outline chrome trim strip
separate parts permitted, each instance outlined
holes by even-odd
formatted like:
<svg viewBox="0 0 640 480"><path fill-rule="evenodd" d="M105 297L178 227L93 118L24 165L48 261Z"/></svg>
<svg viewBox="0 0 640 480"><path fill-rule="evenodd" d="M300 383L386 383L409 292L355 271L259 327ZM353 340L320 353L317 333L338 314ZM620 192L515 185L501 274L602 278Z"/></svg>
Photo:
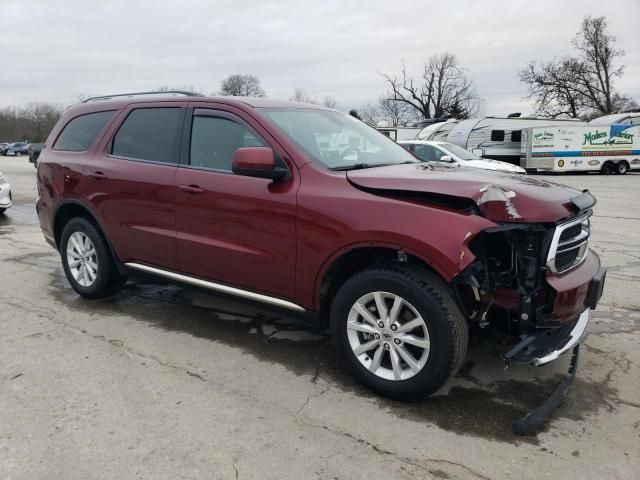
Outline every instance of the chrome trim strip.
<svg viewBox="0 0 640 480"><path fill-rule="evenodd" d="M278 298L256 293L238 288L225 285L173 272L133 262L125 263L126 267L150 273L189 284L253 300L297 311L304 312L304 308L294 303Z"/></svg>
<svg viewBox="0 0 640 480"><path fill-rule="evenodd" d="M572 348L584 338L586 330L590 317L590 312L587 308L580 316L575 326L569 336L567 343L562 347L549 353L543 357L534 359L532 363L536 366L541 366L557 359L561 355Z"/></svg>

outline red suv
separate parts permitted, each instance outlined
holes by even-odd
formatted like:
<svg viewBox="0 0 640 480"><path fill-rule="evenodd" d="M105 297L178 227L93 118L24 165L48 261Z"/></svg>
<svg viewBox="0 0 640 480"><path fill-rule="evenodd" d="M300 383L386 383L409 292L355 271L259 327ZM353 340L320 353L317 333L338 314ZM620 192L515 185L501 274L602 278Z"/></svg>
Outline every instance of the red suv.
<svg viewBox="0 0 640 480"><path fill-rule="evenodd" d="M510 333L514 346L504 357L509 361L544 365L578 344L586 329L589 315L601 296L605 273L596 254L588 249L591 210L596 200L588 193L534 178L421 163L401 146L357 119L323 107L252 98L132 95L97 98L67 109L49 136L39 160L37 212L44 236L60 253L67 280L82 297L97 298L111 295L131 273L141 272L298 312L330 329L337 348L356 377L381 394L402 398L424 396L436 391L464 363L470 328L492 327Z"/></svg>

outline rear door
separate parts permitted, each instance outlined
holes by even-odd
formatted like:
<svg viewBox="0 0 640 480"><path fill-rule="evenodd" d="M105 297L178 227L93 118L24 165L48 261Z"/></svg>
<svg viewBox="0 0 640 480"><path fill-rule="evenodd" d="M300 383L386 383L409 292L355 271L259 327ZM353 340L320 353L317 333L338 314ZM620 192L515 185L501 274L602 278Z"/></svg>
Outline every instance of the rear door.
<svg viewBox="0 0 640 480"><path fill-rule="evenodd" d="M183 159L176 175L176 220L178 253L181 272L255 291L260 291L280 297L293 298L295 281L296 236L296 194L298 182L297 172L288 164L293 176L290 180L276 184L267 179L236 175L231 172L232 157L237 148L255 146L267 146L273 149L283 166L285 153L261 126L247 114L239 110L222 106L218 108L197 108L189 115L185 125Z"/></svg>
<svg viewBox="0 0 640 480"><path fill-rule="evenodd" d="M175 214L175 192L174 179L179 159L180 134L186 109L184 104L167 102L163 103L131 105L122 112L104 139L95 156L85 169L85 193L102 218L108 235L121 261L134 261L174 269L178 268L176 245Z"/></svg>

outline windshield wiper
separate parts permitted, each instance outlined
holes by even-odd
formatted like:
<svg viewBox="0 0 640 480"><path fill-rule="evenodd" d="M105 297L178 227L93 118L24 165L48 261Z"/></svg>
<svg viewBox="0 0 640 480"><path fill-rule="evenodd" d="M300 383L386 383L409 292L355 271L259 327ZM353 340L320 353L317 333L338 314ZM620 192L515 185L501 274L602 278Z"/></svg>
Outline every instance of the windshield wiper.
<svg viewBox="0 0 640 480"><path fill-rule="evenodd" d="M379 165L370 165L366 163L357 163L351 165L334 167L330 168L330 170L335 171L340 171L353 170L369 168Z"/></svg>
<svg viewBox="0 0 640 480"><path fill-rule="evenodd" d="M362 169L379 167L392 166L406 164L421 163L418 161L404 161L406 162L392 163L371 164L363 163L358 163L346 166L341 166L330 168L330 170L335 171L344 171Z"/></svg>

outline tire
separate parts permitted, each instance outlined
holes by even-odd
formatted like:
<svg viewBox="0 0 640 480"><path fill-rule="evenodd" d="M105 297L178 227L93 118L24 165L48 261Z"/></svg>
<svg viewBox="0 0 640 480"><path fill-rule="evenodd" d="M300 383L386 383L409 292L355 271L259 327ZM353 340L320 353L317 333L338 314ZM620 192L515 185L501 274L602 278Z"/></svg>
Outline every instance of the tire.
<svg viewBox="0 0 640 480"><path fill-rule="evenodd" d="M16 157L20 157L22 154L21 152L17 151L16 150L15 155Z"/></svg>
<svg viewBox="0 0 640 480"><path fill-rule="evenodd" d="M615 172L620 175L625 175L629 170L629 166L627 162L625 161L621 161L616 164L615 168Z"/></svg>
<svg viewBox="0 0 640 480"><path fill-rule="evenodd" d="M65 226L61 237L60 252L64 271L67 279L76 292L84 298L93 299L104 298L112 295L125 284L126 279L118 273L115 263L108 245L100 229L93 223L84 218L77 217L70 220ZM89 249L89 255L79 255L78 251L87 253ZM92 245L94 254L90 254Z"/></svg>
<svg viewBox="0 0 640 480"><path fill-rule="evenodd" d="M415 400L423 398L437 391L462 365L465 359L468 345L468 325L445 283L433 273L409 267L399 267L368 269L355 275L344 283L335 296L331 309L331 332L335 347L355 377L378 394L399 400ZM374 320L378 321L378 302L381 297L384 306L393 318L394 297L400 297L403 301L397 320L381 328L377 327L377 336L369 327L374 325L360 313L370 298L370 294L374 296L366 308ZM357 346L374 342L379 344L363 353L356 354ZM417 313L425 324L412 330L403 330L418 320ZM428 349L414 345L416 339L424 343L425 338L428 343ZM407 351L411 354L415 369L405 360ZM384 348L382 353L378 354L381 341ZM400 326L392 332L394 323ZM367 332L359 331L363 324ZM372 292L379 293L378 300ZM410 338L410 342L403 341Z"/></svg>
<svg viewBox="0 0 640 480"><path fill-rule="evenodd" d="M609 175L614 173L613 165L611 162L607 161L602 166L600 172L603 175Z"/></svg>

